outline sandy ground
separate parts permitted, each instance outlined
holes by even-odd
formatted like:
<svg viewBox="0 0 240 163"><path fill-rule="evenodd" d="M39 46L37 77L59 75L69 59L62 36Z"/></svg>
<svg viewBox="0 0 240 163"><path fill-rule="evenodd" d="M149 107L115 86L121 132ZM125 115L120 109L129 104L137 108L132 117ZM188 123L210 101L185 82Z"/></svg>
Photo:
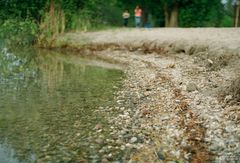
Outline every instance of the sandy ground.
<svg viewBox="0 0 240 163"><path fill-rule="evenodd" d="M59 37L54 46L73 50L74 49L82 53L93 54L112 62L117 62L125 65L125 69L127 77L123 84L123 88L117 93L116 98L119 105L112 109L119 115L109 119L109 123L112 124L112 134L119 135L115 145L124 151L128 151L122 159L123 162L175 162L179 161L186 162L240 162L240 91L240 79L238 84L236 82L240 75L240 28L234 28L219 29L213 28L193 28L185 29L173 28L169 29L164 28L160 29L122 29L96 32L82 33L69 33ZM114 155L108 151L101 151L104 153L103 158L105 162L114 160Z"/></svg>
<svg viewBox="0 0 240 163"><path fill-rule="evenodd" d="M158 45L158 46L166 44L181 43L181 46L185 45L186 46L198 45L201 46L208 46L214 48L226 48L240 51L240 38L239 40L240 32L240 28L180 28L161 28L159 29L121 29L105 31L85 33L70 33L64 36L65 40L66 38L74 44L91 43L111 43L122 44L126 45L127 44L131 44L136 45L144 43L154 43Z"/></svg>

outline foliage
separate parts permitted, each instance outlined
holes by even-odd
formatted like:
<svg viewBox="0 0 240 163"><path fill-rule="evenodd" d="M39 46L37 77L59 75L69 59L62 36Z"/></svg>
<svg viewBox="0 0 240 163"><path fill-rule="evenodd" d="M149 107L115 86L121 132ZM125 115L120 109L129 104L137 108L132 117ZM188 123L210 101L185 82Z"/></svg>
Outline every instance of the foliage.
<svg viewBox="0 0 240 163"><path fill-rule="evenodd" d="M119 25L119 22L121 22L121 12L116 0L89 0L85 1L77 0L71 0L67 2L62 0L51 0L46 3L44 13L40 22L40 31L38 37L38 44L43 47L47 46L51 46L55 39L58 34L62 33L66 30L64 29L77 31L78 30L85 31L104 26L112 25Z"/></svg>
<svg viewBox="0 0 240 163"><path fill-rule="evenodd" d="M68 18L67 27L68 29L77 30L84 30L84 31L104 25L108 26L109 25L120 25L121 19L121 10L119 6L117 5L117 1L113 0L86 0L88 1L84 1L84 3L82 7L77 9L73 12L65 12Z"/></svg>
<svg viewBox="0 0 240 163"><path fill-rule="evenodd" d="M232 27L233 25L233 18L227 15L224 15L221 22L220 26L223 27Z"/></svg>
<svg viewBox="0 0 240 163"><path fill-rule="evenodd" d="M234 24L234 20L235 12L234 14L235 7L234 9L235 0L227 0L224 6L224 11L223 11L224 13L221 24L222 27L232 27Z"/></svg>
<svg viewBox="0 0 240 163"><path fill-rule="evenodd" d="M123 0L52 0L7 0L5 1L0 1L0 20L5 20L11 18L33 18L36 22L40 22L49 10L48 9L52 1L58 5L63 10L65 17L66 29L73 30L87 30L100 25L120 25L122 21L121 18L121 13L124 8L130 9L132 16L135 5L140 5L143 9L144 13L151 13L157 27L164 22L164 20L166 10L170 12L176 4L179 8L179 15L178 17L179 25L183 27L193 27L216 26L230 26L230 19L233 18L233 4L234 0L227 0L225 7L222 5L221 0L211 0L213 1L205 0L154 0L150 1L146 0L137 0L133 1Z"/></svg>
<svg viewBox="0 0 240 163"><path fill-rule="evenodd" d="M35 42L35 38L38 28L37 24L32 20L28 19L24 20L14 19L7 19L9 20L5 20L0 26L0 40L2 40L5 44L14 46L16 45L21 46L25 46L33 44Z"/></svg>
<svg viewBox="0 0 240 163"><path fill-rule="evenodd" d="M195 0L187 5L182 7L180 11L180 26L187 27L201 27L210 26L214 27L219 26L221 22L221 18L223 17L223 5L222 5L220 0L211 0L213 1L203 0L199 1Z"/></svg>
<svg viewBox="0 0 240 163"><path fill-rule="evenodd" d="M47 0L7 0L1 0L0 3L0 19L3 20L9 19L15 18L13 19L20 18L24 18L24 19L28 18L32 18L35 20L40 20L41 16L41 12L45 6L47 1Z"/></svg>

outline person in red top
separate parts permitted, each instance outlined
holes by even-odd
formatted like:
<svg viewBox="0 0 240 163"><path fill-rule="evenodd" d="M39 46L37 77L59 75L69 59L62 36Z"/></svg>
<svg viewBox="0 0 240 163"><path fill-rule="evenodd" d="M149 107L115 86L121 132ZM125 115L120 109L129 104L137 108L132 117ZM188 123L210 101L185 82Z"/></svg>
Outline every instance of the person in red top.
<svg viewBox="0 0 240 163"><path fill-rule="evenodd" d="M136 27L140 27L141 23L142 9L138 6L136 6L135 11L135 23Z"/></svg>

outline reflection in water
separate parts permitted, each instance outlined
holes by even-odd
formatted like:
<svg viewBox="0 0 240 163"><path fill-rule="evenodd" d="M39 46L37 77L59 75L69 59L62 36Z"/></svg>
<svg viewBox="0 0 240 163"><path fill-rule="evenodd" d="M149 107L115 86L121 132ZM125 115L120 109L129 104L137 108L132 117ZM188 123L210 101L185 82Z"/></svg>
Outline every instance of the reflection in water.
<svg viewBox="0 0 240 163"><path fill-rule="evenodd" d="M123 74L121 70L97 67L92 65L95 62L101 65L104 63L69 55L68 56L57 53L42 51L37 53L34 50L18 51L17 55L10 53L5 49L0 54L0 144L0 158L13 162L38 162L54 161L55 162L61 161L65 162L89 160L91 156L98 157L95 146L92 142L94 138L94 133L93 129L95 125L100 123L107 126L105 115L100 113L96 113L95 110L98 106L111 105L113 100L114 86L119 86ZM1 155L5 152L10 150L7 149L11 149L10 155ZM107 129L101 134L108 135ZM108 67L112 65L104 64ZM7 144L8 146L2 144Z"/></svg>
<svg viewBox="0 0 240 163"><path fill-rule="evenodd" d="M1 162L6 163L19 163L19 160L18 162L17 158L14 157L15 153L14 150L1 144L0 145L0 154Z"/></svg>

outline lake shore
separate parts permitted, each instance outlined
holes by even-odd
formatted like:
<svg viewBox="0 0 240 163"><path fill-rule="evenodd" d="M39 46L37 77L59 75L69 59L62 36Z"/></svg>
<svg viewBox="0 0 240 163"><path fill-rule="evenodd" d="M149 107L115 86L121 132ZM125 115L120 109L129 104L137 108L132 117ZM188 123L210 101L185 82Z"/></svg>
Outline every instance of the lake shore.
<svg viewBox="0 0 240 163"><path fill-rule="evenodd" d="M111 134L118 135L116 139L107 141L107 145L115 144L116 148L126 153L122 159L124 163L130 160L133 162L166 162L170 161L197 162L206 162L211 160L218 162L235 161L239 160L240 151L239 147L240 123L240 108L239 104L240 94L238 81L240 83L239 77L240 51L240 30L237 28L191 28L187 29L175 28L168 29L164 28L161 29L121 29L96 32L76 33L68 33L58 37L52 47L76 51L80 54L94 55L100 58L114 63L123 64L125 68L126 78L123 83L123 87L116 94L117 105L113 108L103 108L108 111L117 112L117 116L109 118L109 122L112 126L111 129ZM111 151L104 148L98 152L104 152L104 162L114 160Z"/></svg>

